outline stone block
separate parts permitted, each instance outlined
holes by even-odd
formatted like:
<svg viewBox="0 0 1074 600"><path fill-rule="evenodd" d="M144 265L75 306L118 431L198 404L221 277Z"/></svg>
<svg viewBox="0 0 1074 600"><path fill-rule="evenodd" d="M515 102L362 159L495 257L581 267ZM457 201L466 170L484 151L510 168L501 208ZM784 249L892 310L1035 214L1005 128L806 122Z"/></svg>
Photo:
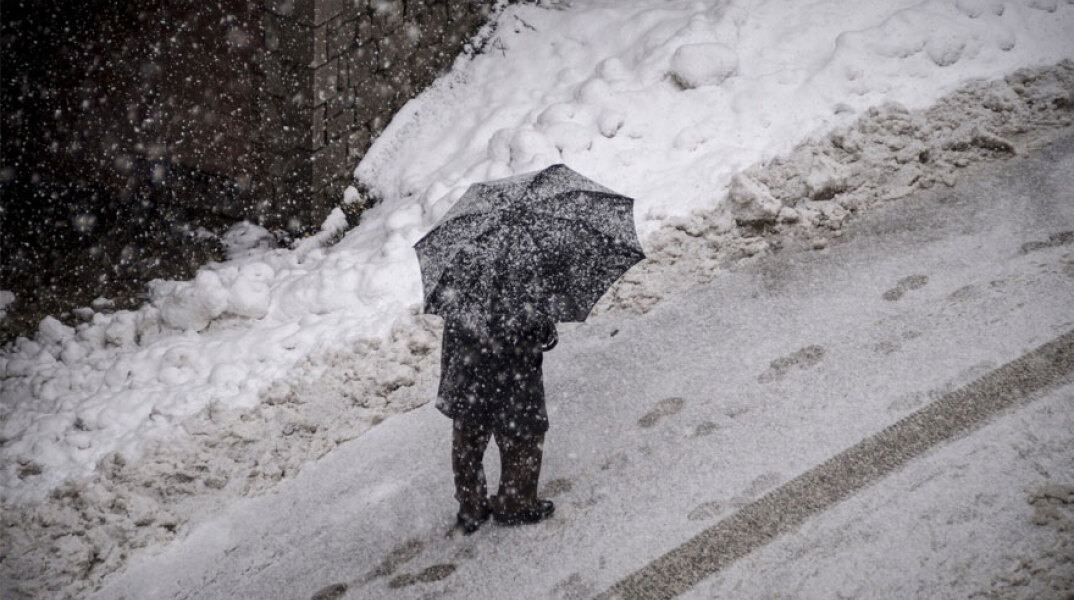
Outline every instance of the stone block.
<svg viewBox="0 0 1074 600"><path fill-rule="evenodd" d="M265 13L264 19L265 43L270 59L282 60L297 66L305 66L314 67L325 63L328 58L327 49L328 25L312 26L304 25L287 18L281 17L271 13Z"/></svg>
<svg viewBox="0 0 1074 600"><path fill-rule="evenodd" d="M380 38L396 30L403 23L405 12L405 2L402 0L371 0L370 4L371 10L371 23L374 37Z"/></svg>
<svg viewBox="0 0 1074 600"><path fill-rule="evenodd" d="M266 172L274 181L285 182L297 182L310 179L312 170L310 152L299 149L279 150L273 153L266 162Z"/></svg>
<svg viewBox="0 0 1074 600"><path fill-rule="evenodd" d="M423 45L430 46L438 45L451 25L448 15L450 10L446 5L438 3L426 4L424 10L413 15L413 19L419 25Z"/></svg>
<svg viewBox="0 0 1074 600"><path fill-rule="evenodd" d="M265 7L268 12L293 19L297 22L308 25L320 25L339 15L352 9L352 0L265 0Z"/></svg>
<svg viewBox="0 0 1074 600"><path fill-rule="evenodd" d="M306 202L306 210L307 218L311 226L307 229L312 233L317 230L334 207L340 204L342 199L342 192L343 188L330 184L318 189L314 189L307 195Z"/></svg>
<svg viewBox="0 0 1074 600"><path fill-rule="evenodd" d="M319 228L331 211L342 204L345 188L353 183L353 176L349 173L345 176L340 176L333 179L323 187L312 191L307 200L309 218L311 222L315 223L315 229Z"/></svg>
<svg viewBox="0 0 1074 600"><path fill-rule="evenodd" d="M336 97L330 100L327 105L327 115L335 115L347 109L355 109L355 92L351 89L344 89L337 93Z"/></svg>
<svg viewBox="0 0 1074 600"><path fill-rule="evenodd" d="M372 44L375 39L373 33L373 24L372 19L362 15L356 22L356 33L355 42L358 46Z"/></svg>
<svg viewBox="0 0 1074 600"><path fill-rule="evenodd" d="M357 23L356 19L350 17L350 20L341 20L332 24L329 29L328 40L328 52L330 56L342 56L349 51L355 42Z"/></svg>
<svg viewBox="0 0 1074 600"><path fill-rule="evenodd" d="M353 174L358 162L352 162L349 157L347 152L344 152L343 158L339 164L336 176L336 181L353 181L354 176ZM345 139L340 141L345 143ZM341 187L339 191L343 191Z"/></svg>
<svg viewBox="0 0 1074 600"><path fill-rule="evenodd" d="M440 46L443 52L452 56L456 56L462 52L476 30L476 26L471 30L462 30L453 26L445 31L444 35L441 40Z"/></svg>
<svg viewBox="0 0 1074 600"><path fill-rule="evenodd" d="M326 133L327 125L324 106L319 106L311 109L311 118L308 124L298 123L292 128L295 134L294 139L297 146L315 150L323 146L326 140Z"/></svg>
<svg viewBox="0 0 1074 600"><path fill-rule="evenodd" d="M337 90L341 91L349 89L349 57L345 55L338 58L337 63L338 67L337 80Z"/></svg>
<svg viewBox="0 0 1074 600"><path fill-rule="evenodd" d="M318 189L330 184L333 179L338 176L342 165L347 162L347 140L341 139L332 142L313 154L311 162L312 168L312 175L311 184L314 189Z"/></svg>
<svg viewBox="0 0 1074 600"><path fill-rule="evenodd" d="M368 93L363 96L363 105L368 107L373 110L376 114L390 113L398 95L397 91L389 79L379 79L366 89Z"/></svg>
<svg viewBox="0 0 1074 600"><path fill-rule="evenodd" d="M263 117L262 132L266 144L274 148L300 148L313 151L323 146L325 138L325 106L313 107L297 105L285 99L268 96L262 98L260 103Z"/></svg>
<svg viewBox="0 0 1074 600"><path fill-rule="evenodd" d="M461 22L466 23L468 27L475 23L479 23L485 20L489 17L491 9L489 3L482 0L454 0L449 3L447 18L451 21L457 23Z"/></svg>
<svg viewBox="0 0 1074 600"><path fill-rule="evenodd" d="M331 116L328 120L326 129L327 139L330 143L342 137L354 128L355 120L355 112L354 108L347 108Z"/></svg>
<svg viewBox="0 0 1074 600"><path fill-rule="evenodd" d="M404 43L400 36L395 35L382 38L376 40L376 56L375 68L379 71L390 71L396 68L396 66L404 62L409 52L410 47Z"/></svg>
<svg viewBox="0 0 1074 600"><path fill-rule="evenodd" d="M414 78L409 68L404 66L392 73L386 80L391 87L394 93L392 101L400 106L415 95L417 90L414 84Z"/></svg>
<svg viewBox="0 0 1074 600"><path fill-rule="evenodd" d="M377 62L377 48L375 43L371 43L364 45L359 45L352 48L347 54L350 65L356 67L360 70L374 70Z"/></svg>
<svg viewBox="0 0 1074 600"><path fill-rule="evenodd" d="M373 88L375 84L369 86L355 91L354 106L356 124L368 123L381 109L382 103L378 102L375 96Z"/></svg>
<svg viewBox="0 0 1074 600"><path fill-rule="evenodd" d="M301 67L278 61L268 61L265 66L265 91L269 94L288 99L294 104L302 106L315 106L323 104L335 96L339 72L337 59L332 59L316 68Z"/></svg>
<svg viewBox="0 0 1074 600"><path fill-rule="evenodd" d="M367 125L360 125L347 136L347 158L350 163L356 166L358 162L362 159L372 143L372 135Z"/></svg>
<svg viewBox="0 0 1074 600"><path fill-rule="evenodd" d="M264 5L267 12L271 12L278 15L289 17L293 17L296 10L296 0L266 0Z"/></svg>
<svg viewBox="0 0 1074 600"><path fill-rule="evenodd" d="M376 49L374 45L368 46L359 46L352 49L347 56L347 66L348 76L347 87L356 90L365 87L375 75L377 61L376 56Z"/></svg>
<svg viewBox="0 0 1074 600"><path fill-rule="evenodd" d="M390 118L382 114L378 114L371 119L368 124L373 140L375 140L385 129L390 121Z"/></svg>
<svg viewBox="0 0 1074 600"><path fill-rule="evenodd" d="M403 48L412 49L422 45L428 45L428 41L424 39L424 31L421 25L416 20L406 20L398 32L400 41Z"/></svg>
<svg viewBox="0 0 1074 600"><path fill-rule="evenodd" d="M314 105L323 104L336 95L337 91L337 84L339 72L338 62L339 58L332 58L328 62L321 66L314 69L313 82Z"/></svg>
<svg viewBox="0 0 1074 600"><path fill-rule="evenodd" d="M421 89L428 86L440 72L450 65L452 59L446 57L437 47L422 48L411 54L408 61L407 70L410 74L414 88Z"/></svg>

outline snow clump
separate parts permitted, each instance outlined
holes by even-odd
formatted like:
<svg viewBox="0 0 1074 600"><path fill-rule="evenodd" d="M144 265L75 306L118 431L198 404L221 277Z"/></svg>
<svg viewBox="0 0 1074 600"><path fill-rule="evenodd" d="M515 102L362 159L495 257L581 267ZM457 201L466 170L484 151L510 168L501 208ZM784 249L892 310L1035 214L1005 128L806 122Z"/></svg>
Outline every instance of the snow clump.
<svg viewBox="0 0 1074 600"><path fill-rule="evenodd" d="M705 86L718 85L738 72L739 58L734 49L722 44L709 43L705 44L688 44L679 47L672 56L670 74L681 87L689 89Z"/></svg>

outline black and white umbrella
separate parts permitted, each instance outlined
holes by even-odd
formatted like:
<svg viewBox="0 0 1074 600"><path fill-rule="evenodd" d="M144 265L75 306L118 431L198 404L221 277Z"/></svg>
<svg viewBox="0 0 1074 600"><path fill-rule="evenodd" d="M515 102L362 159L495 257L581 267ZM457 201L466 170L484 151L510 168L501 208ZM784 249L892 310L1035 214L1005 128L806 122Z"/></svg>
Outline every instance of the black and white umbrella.
<svg viewBox="0 0 1074 600"><path fill-rule="evenodd" d="M615 193L561 164L533 173L472 185L440 222L414 246L419 259L424 291L424 312L456 321L477 335L487 335L498 320L518 318L537 311L558 322L584 321L597 301L621 275L644 257L633 220L633 199Z"/></svg>

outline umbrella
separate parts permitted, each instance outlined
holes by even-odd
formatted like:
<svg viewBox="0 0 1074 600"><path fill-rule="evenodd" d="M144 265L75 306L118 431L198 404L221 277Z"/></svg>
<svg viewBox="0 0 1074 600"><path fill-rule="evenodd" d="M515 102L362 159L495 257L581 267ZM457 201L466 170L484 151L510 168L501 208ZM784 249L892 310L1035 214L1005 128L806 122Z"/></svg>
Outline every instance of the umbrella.
<svg viewBox="0 0 1074 600"><path fill-rule="evenodd" d="M633 221L633 201L588 179L560 163L537 172L472 185L440 222L414 246L419 259L424 291L424 312L456 321L478 335L488 335L496 322L541 313L557 322L584 321L597 301L621 275L644 257Z"/></svg>

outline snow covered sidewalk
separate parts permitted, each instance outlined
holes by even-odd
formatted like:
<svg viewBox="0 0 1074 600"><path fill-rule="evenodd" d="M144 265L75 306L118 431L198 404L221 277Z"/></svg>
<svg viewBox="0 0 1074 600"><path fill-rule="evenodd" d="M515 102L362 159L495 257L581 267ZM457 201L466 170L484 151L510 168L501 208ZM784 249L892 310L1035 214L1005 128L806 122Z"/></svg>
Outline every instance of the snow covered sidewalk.
<svg viewBox="0 0 1074 600"><path fill-rule="evenodd" d="M543 491L557 501L557 516L543 525L515 529L488 526L467 539L443 538L454 516L449 461L449 423L429 405L389 419L311 465L264 497L241 500L192 527L191 534L155 558L142 558L108 581L95 598L580 598L593 596L760 497L934 401L1074 328L1074 141L1069 139L1035 154L977 170L954 189L933 189L867 215L824 251L793 247L716 275L711 282L663 302L646 315L606 314L561 331L561 346L547 356L546 375L552 425L546 447ZM1071 574L1069 488L1074 482L1074 385L1067 383L926 456L701 583L687 595L827 597L840 593L861 597L917 597L926 589L942 589L954 596L1052 597Z"/></svg>

